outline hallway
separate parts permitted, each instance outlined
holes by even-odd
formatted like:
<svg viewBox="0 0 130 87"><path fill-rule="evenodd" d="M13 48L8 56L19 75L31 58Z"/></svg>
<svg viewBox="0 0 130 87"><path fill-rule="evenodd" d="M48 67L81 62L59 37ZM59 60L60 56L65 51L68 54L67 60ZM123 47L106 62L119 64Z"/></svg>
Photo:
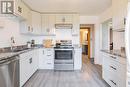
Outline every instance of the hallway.
<svg viewBox="0 0 130 87"><path fill-rule="evenodd" d="M44 70L40 70L35 73L25 85L24 87L111 87L102 79L101 74L101 66L92 64L87 58L87 56L83 55L83 67L81 71L60 71Z"/></svg>

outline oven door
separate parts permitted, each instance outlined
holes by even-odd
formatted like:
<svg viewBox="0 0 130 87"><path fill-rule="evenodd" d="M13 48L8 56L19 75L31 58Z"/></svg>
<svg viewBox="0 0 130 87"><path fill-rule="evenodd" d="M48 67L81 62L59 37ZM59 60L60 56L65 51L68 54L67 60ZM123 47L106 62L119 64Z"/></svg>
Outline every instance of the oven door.
<svg viewBox="0 0 130 87"><path fill-rule="evenodd" d="M55 60L73 60L73 50L65 49L56 49L55 52Z"/></svg>

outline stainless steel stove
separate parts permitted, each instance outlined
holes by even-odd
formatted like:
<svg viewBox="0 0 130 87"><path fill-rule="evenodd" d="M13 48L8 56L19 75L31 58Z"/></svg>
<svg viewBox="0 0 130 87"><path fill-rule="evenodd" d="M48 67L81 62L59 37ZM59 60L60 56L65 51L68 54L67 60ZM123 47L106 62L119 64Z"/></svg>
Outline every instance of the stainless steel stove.
<svg viewBox="0 0 130 87"><path fill-rule="evenodd" d="M56 47L54 47L55 51L55 56L54 69L57 70L73 70L74 68L74 64L73 51L72 42L68 40L61 40L60 43L56 43Z"/></svg>

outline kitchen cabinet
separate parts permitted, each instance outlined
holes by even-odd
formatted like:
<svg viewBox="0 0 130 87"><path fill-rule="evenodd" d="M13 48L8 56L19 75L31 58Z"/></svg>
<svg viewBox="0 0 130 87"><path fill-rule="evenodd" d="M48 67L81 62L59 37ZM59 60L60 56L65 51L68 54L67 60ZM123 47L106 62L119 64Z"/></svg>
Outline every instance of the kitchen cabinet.
<svg viewBox="0 0 130 87"><path fill-rule="evenodd" d="M38 54L37 56L38 52L37 54L38 51L37 50L33 50L22 54L20 54L20 87L22 87L25 83L34 73L38 68Z"/></svg>
<svg viewBox="0 0 130 87"><path fill-rule="evenodd" d="M14 2L14 15L16 15L18 17L22 18L23 14L23 6L22 8L23 5L21 0L13 0Z"/></svg>
<svg viewBox="0 0 130 87"><path fill-rule="evenodd" d="M102 68L103 74L102 75L104 80L112 87L126 87L126 60L127 59L116 56L106 53L103 52L102 55L103 53L102 57L103 55L103 63Z"/></svg>
<svg viewBox="0 0 130 87"><path fill-rule="evenodd" d="M39 60L39 69L54 69L54 48L42 48L44 49L39 49L39 57L40 55Z"/></svg>
<svg viewBox="0 0 130 87"><path fill-rule="evenodd" d="M32 34L33 30L32 29L32 14L30 10L27 10L27 15L28 13L27 18L28 19L24 21L20 21L20 33L23 34Z"/></svg>
<svg viewBox="0 0 130 87"><path fill-rule="evenodd" d="M43 14L42 17L42 35L46 35L50 36L55 35L55 15L51 14Z"/></svg>
<svg viewBox="0 0 130 87"><path fill-rule="evenodd" d="M78 36L80 32L80 22L79 24L80 20L79 15L78 14L74 14L73 17L73 22L72 35L77 35Z"/></svg>
<svg viewBox="0 0 130 87"><path fill-rule="evenodd" d="M32 34L39 35L41 34L41 14L37 12L31 11L32 17L31 21L32 20L31 24L32 22Z"/></svg>
<svg viewBox="0 0 130 87"><path fill-rule="evenodd" d="M56 14L56 24L72 24L73 22L73 15L71 14Z"/></svg>
<svg viewBox="0 0 130 87"><path fill-rule="evenodd" d="M26 21L24 21L20 22L20 28L21 28L20 32L23 34L37 35L41 35L41 31L42 33L41 28L41 14L33 11L28 10L28 17Z"/></svg>
<svg viewBox="0 0 130 87"><path fill-rule="evenodd" d="M15 3L13 3L14 6L13 11L13 15L14 15L21 21L23 21L27 19L27 11L29 8L21 1L23 0L11 0ZM8 13L7 12L7 14L8 14ZM9 15L10 15L10 14L9 13Z"/></svg>
<svg viewBox="0 0 130 87"><path fill-rule="evenodd" d="M74 70L81 70L82 66L82 48L74 48Z"/></svg>
<svg viewBox="0 0 130 87"><path fill-rule="evenodd" d="M125 29L125 25L127 12L127 5L128 1L126 0L112 0L112 4L113 14L113 19L112 17L113 23L113 30L118 30L116 31L120 30L124 30Z"/></svg>

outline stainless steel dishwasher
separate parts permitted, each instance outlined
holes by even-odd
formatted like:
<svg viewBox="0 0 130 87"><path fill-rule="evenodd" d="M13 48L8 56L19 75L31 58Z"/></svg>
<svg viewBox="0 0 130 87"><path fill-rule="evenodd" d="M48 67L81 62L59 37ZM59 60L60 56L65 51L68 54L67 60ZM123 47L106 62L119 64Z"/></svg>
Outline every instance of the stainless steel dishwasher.
<svg viewBox="0 0 130 87"><path fill-rule="evenodd" d="M13 56L15 57L12 57L5 59L0 60L0 87L19 87L19 57L17 56Z"/></svg>

